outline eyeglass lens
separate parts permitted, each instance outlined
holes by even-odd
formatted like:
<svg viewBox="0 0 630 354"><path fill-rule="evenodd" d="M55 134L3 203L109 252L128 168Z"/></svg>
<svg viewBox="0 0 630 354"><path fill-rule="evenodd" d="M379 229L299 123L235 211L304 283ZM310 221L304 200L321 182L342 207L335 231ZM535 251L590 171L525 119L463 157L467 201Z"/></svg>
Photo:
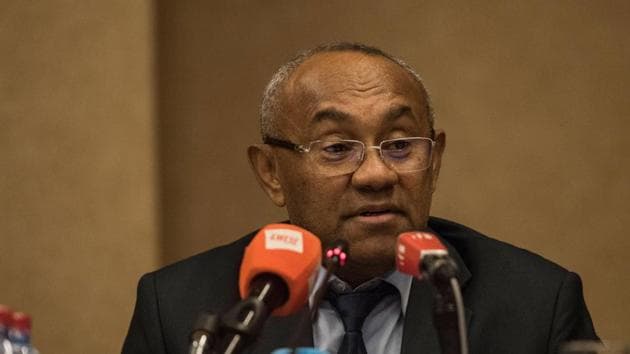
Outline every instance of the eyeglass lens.
<svg viewBox="0 0 630 354"><path fill-rule="evenodd" d="M309 154L311 161L320 173L330 176L346 174L354 172L361 164L365 154L365 146L361 141L346 140L338 141L316 141L311 144L309 150ZM419 171L428 168L430 161L432 144L431 140L423 138L410 138L406 139L400 139L388 140L381 142L380 147L372 147L380 150L380 155L383 160L389 167L398 172L406 172Z"/></svg>

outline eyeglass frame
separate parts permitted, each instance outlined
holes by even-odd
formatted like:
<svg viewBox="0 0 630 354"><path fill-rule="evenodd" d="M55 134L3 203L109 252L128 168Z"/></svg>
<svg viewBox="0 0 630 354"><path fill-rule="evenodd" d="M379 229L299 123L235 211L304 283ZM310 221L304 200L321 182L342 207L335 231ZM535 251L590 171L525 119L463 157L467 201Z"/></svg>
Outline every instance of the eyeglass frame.
<svg viewBox="0 0 630 354"><path fill-rule="evenodd" d="M391 169L398 173L417 172L426 170L430 167L433 156L433 152L436 144L436 141L428 137L403 137L401 138L387 139L383 140L377 145L368 145L359 140L349 139L341 139L335 141L341 142L352 142L359 143L363 146L361 158L357 164L356 168L352 171L347 173L354 173L361 165L365 159L367 148L379 150L379 156L382 162ZM417 139L429 141L431 144L427 166L421 169L406 171L398 171L393 167L390 164L383 155L382 148L383 143L388 143L393 141L406 140L409 139ZM316 140L312 141L307 144L297 144L290 141L265 135L263 138L263 143L272 146L283 148L300 153L310 153L312 144L322 142L336 142L333 140ZM432 129L431 134L433 137L434 133Z"/></svg>

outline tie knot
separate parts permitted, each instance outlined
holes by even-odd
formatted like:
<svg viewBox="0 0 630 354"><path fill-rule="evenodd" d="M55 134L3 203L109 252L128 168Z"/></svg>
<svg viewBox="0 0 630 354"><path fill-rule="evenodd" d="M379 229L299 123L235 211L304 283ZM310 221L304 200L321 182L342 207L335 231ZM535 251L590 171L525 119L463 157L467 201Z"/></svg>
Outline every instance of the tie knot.
<svg viewBox="0 0 630 354"><path fill-rule="evenodd" d="M375 286L364 289L357 289L352 292L339 294L329 290L327 298L333 307L336 309L342 320L346 333L357 332L361 332L364 321L376 305L384 298L397 292L397 289L392 285L384 281L379 281Z"/></svg>

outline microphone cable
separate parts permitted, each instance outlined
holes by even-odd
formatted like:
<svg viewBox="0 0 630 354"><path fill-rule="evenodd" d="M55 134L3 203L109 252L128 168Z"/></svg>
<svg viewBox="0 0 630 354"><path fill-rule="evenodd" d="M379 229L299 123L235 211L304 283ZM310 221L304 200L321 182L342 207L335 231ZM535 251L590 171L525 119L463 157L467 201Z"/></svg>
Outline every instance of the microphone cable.
<svg viewBox="0 0 630 354"><path fill-rule="evenodd" d="M465 317L464 304L459 283L456 277L450 277L450 283L453 293L454 298L456 305L458 324L458 329L460 340L460 354L468 354L468 340L466 324Z"/></svg>

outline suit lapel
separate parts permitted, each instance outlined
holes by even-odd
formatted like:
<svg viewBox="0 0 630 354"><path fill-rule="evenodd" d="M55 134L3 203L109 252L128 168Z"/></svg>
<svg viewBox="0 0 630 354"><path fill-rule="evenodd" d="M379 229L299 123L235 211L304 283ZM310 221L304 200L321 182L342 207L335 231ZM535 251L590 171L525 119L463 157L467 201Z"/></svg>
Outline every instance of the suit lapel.
<svg viewBox="0 0 630 354"><path fill-rule="evenodd" d="M431 354L441 354L436 331L433 324L432 311L433 295L431 285L427 282L414 279L411 288L407 308L405 312L405 316L401 349L401 354L412 354L416 353Z"/></svg>
<svg viewBox="0 0 630 354"><path fill-rule="evenodd" d="M305 323L303 328L302 333L297 333L302 317L309 316L308 307L306 306L294 315L279 317L272 316L268 318L259 337L251 346L249 351L246 350L247 353L258 354L268 354L276 349L292 345L293 340L296 347L313 347L313 341L312 328L310 320Z"/></svg>

